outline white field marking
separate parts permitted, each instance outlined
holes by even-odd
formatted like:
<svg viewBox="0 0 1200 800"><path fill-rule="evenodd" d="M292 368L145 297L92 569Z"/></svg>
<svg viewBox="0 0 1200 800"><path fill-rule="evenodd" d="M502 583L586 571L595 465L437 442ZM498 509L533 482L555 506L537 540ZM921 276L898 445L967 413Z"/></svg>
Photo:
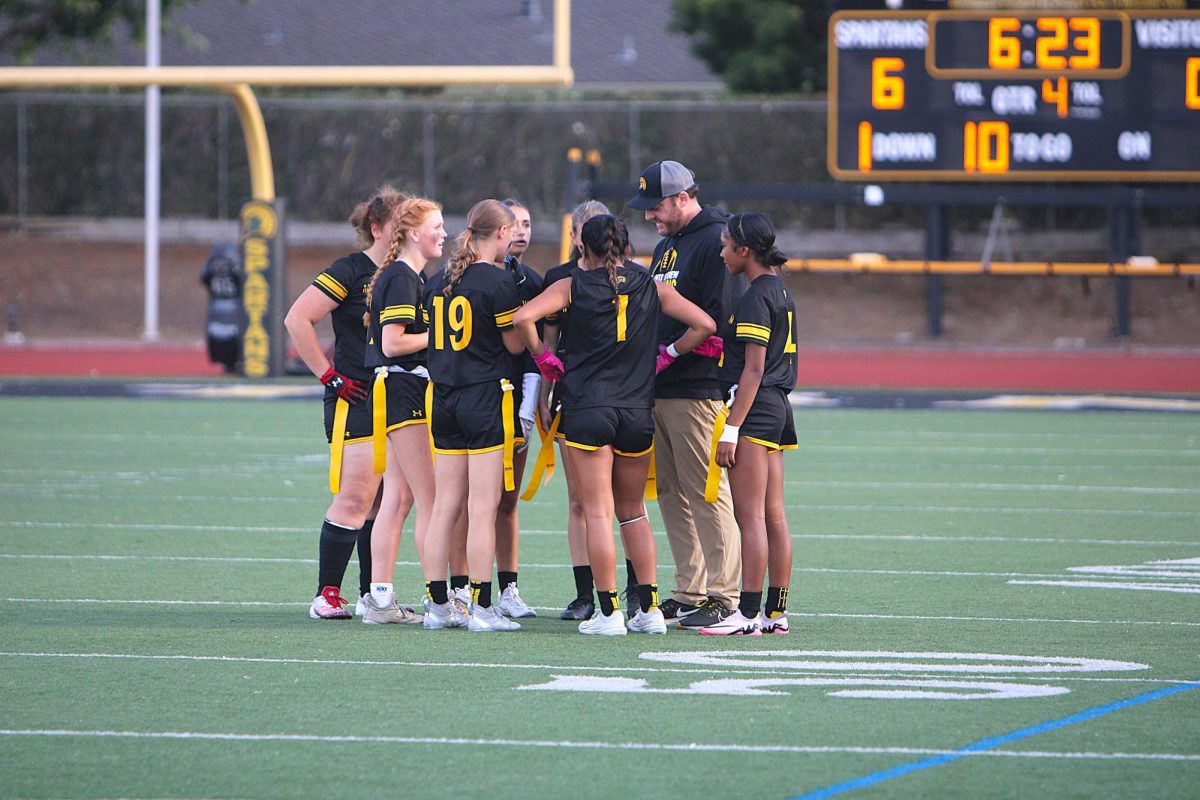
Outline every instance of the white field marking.
<svg viewBox="0 0 1200 800"><path fill-rule="evenodd" d="M963 755L964 751L903 747L768 745L638 742L445 738L441 737L351 736L270 733L264 734L162 731L73 730L67 729L0 729L0 736L29 737L110 738L251 742L315 742L337 744L426 744L439 745L636 751L775 753L816 754L921 755L926 756ZM1075 752L989 750L965 752L968 756L1014 758L1096 760L1200 761L1200 754L1179 753Z"/></svg>
<svg viewBox="0 0 1200 800"><path fill-rule="evenodd" d="M1078 567L1069 567L1067 571L1075 573L1107 575L1119 577L1131 576L1136 577L1162 577L1200 579L1200 558L1150 561L1139 565L1090 566Z"/></svg>
<svg viewBox="0 0 1200 800"><path fill-rule="evenodd" d="M648 680L639 678L553 675L548 683L518 686L516 690L637 694L749 696L779 696L791 694L786 691L777 691L772 687L851 687L826 692L827 696L862 699L949 700L1019 699L1067 694L1071 691L1063 687L995 682L926 680L894 680L867 678L820 678L712 679L694 682L685 688L649 688Z"/></svg>
<svg viewBox="0 0 1200 800"><path fill-rule="evenodd" d="M1124 583L1112 581L1064 580L1009 580L1008 584L1019 585L1099 589L1115 589L1139 591L1200 594L1200 585L1145 583Z"/></svg>
<svg viewBox="0 0 1200 800"><path fill-rule="evenodd" d="M347 666L417 668L453 666L464 668L527 670L554 672L572 671L593 673L680 674L728 676L733 675L762 676L765 668L781 673L796 672L815 677L845 677L847 669L823 670L796 670L770 662L744 668L726 667L711 667L702 665L673 667L644 665L628 666L518 664L508 663L461 663L402 661L308 659L224 656L158 655L107 653L0 652L0 657L27 658L97 659L260 664L271 665L330 666ZM1062 682L1141 684L1167 686L1192 683L1186 680L1132 677L1102 677L1056 674L1053 679ZM875 679L913 679L912 670L892 671L867 667L861 671L860 676ZM1039 680L1043 676L1018 673L1006 674L1001 672L993 675L1006 681ZM924 673L919 676L921 680L960 680L964 677L961 671L954 674Z"/></svg>
<svg viewBox="0 0 1200 800"><path fill-rule="evenodd" d="M966 482L869 481L806 480L784 480L786 486L803 486L829 488L906 489L946 489L1054 492L1083 493L1146 494L1151 495L1200 494L1200 488L1184 487L1105 486L1091 485L1037 484Z"/></svg>
<svg viewBox="0 0 1200 800"><path fill-rule="evenodd" d="M989 513L1027 515L1032 514L1105 515L1118 516L1191 518L1200 517L1200 512L1159 510L1075 508L970 506L912 505L886 505L882 504L862 505L788 503L786 508L813 511L844 511L858 513L965 513L975 515Z"/></svg>
<svg viewBox="0 0 1200 800"><path fill-rule="evenodd" d="M807 444L801 443L800 453L821 452L860 452L865 454L884 453L929 453L933 454L1038 455L1072 454L1093 456L1100 455L1116 455L1179 456L1187 458L1200 457L1200 449L1168 448L1055 447L1015 446L944 446L871 444L867 445L837 445Z"/></svg>
<svg viewBox="0 0 1200 800"><path fill-rule="evenodd" d="M1015 618L937 615L896 615L880 614L788 611L787 616L794 618L866 619L887 620L977 622L988 622L1026 624L1112 625L1200 627L1200 622L1160 620L1114 620L1031 618ZM309 606L309 601L218 601L94 598L7 597L7 602L42 604L58 603L69 604L144 604L148 605L167 604L186 606L190 605L302 607ZM556 612L562 609L556 606L531 606L535 611Z"/></svg>
<svg viewBox="0 0 1200 800"><path fill-rule="evenodd" d="M1150 665L1142 663L1077 657L1029 656L983 653L888 651L766 650L762 651L715 650L699 652L644 652L639 655L641 659L665 663L758 668L776 670L834 670L858 672L879 670L904 673L945 672L973 674L1031 674L1130 671L1150 670Z"/></svg>

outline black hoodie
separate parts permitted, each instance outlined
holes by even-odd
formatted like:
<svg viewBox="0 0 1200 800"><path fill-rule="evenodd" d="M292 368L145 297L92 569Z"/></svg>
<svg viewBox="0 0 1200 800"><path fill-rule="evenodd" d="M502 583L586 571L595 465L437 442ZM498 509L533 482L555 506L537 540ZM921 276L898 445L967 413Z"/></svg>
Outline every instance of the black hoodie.
<svg viewBox="0 0 1200 800"><path fill-rule="evenodd" d="M676 234L662 239L655 249L651 271L656 280L668 282L684 297L697 305L719 324L744 286L744 279L736 281L728 274L720 253L722 247L720 237L729 215L719 208L706 206ZM717 380L717 359L686 354L681 356L656 378L655 398L722 399ZM659 315L658 342L665 345L675 342L688 327L665 315Z"/></svg>

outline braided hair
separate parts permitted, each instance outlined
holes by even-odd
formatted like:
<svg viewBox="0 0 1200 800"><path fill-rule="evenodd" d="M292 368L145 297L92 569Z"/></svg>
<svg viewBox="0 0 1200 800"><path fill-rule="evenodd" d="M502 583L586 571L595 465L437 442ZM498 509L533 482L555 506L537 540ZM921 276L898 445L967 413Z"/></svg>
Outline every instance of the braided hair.
<svg viewBox="0 0 1200 800"><path fill-rule="evenodd" d="M750 212L731 216L726 224L731 239L736 246L744 246L751 250L762 264L773 269L786 264L787 256L778 250L775 244L776 231L770 219L763 214Z"/></svg>
<svg viewBox="0 0 1200 800"><path fill-rule="evenodd" d="M601 261L608 274L608 278L615 294L618 294L617 267L623 263L629 248L629 240L628 231L623 221L609 214L603 214L590 218L582 227L580 238L586 251Z"/></svg>
<svg viewBox="0 0 1200 800"><path fill-rule="evenodd" d="M440 211L442 207L439 203L423 198L408 198L396 207L391 218L393 229L389 249L383 262L377 267L368 284L365 301L368 309L363 318L364 326L369 326L370 312L374 288L379 277L386 268L396 261L404 239L407 233L420 227L434 211Z"/></svg>
<svg viewBox="0 0 1200 800"><path fill-rule="evenodd" d="M477 235L486 239L502 227L514 225L516 218L512 211L502 203L494 199L487 199L477 202L470 210L467 217L467 229L457 237L454 243L454 251L446 268L447 283L443 291L446 296L451 295L467 267L481 259L472 242Z"/></svg>

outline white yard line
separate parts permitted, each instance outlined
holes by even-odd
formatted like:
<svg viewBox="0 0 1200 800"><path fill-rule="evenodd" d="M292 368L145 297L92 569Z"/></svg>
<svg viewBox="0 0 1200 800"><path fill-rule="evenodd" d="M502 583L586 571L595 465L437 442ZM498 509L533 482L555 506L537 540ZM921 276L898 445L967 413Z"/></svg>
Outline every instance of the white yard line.
<svg viewBox="0 0 1200 800"><path fill-rule="evenodd" d="M1019 484L1015 483L973 482L866 481L811 480L784 480L786 486L802 486L828 488L864 489L965 490L1051 492L1156 495L1200 494L1200 488L1187 487L1115 486L1046 483Z"/></svg>
<svg viewBox="0 0 1200 800"><path fill-rule="evenodd" d="M897 755L961 755L964 751L905 747L863 746L750 745L731 743L716 744L692 742L677 743L552 740L384 736L346 736L309 734L154 731L45 729L0 729L0 736L27 737L104 738L246 742L277 742L347 744L399 744L492 747L634 751L765 753ZM989 750L966 753L971 756L1034 759L1175 761L1186 762L1200 761L1200 754L1184 753L1074 752Z"/></svg>

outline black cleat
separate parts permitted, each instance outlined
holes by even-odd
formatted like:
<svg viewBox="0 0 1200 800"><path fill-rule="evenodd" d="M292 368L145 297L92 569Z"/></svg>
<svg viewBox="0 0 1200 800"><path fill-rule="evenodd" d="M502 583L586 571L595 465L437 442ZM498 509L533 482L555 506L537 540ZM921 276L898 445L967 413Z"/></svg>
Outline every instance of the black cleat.
<svg viewBox="0 0 1200 800"><path fill-rule="evenodd" d="M676 623L695 612L701 607L678 602L671 597L659 605L664 617L668 624Z"/></svg>
<svg viewBox="0 0 1200 800"><path fill-rule="evenodd" d="M560 618L564 620L573 620L582 621L590 619L595 613L595 603L589 598L574 598L560 614Z"/></svg>
<svg viewBox="0 0 1200 800"><path fill-rule="evenodd" d="M696 629L707 627L716 626L732 614L733 610L724 608L719 602L712 598L707 598L695 613L689 615L681 620L678 625L683 628Z"/></svg>

